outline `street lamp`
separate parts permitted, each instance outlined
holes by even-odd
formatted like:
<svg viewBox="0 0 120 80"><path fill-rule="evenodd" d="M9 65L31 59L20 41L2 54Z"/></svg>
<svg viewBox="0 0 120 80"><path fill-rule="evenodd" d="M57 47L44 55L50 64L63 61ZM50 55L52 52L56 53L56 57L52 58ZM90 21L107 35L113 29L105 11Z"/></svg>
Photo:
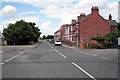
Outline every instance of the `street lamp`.
<svg viewBox="0 0 120 80"><path fill-rule="evenodd" d="M76 30L77 40L77 47L79 47L79 24L78 23L76 24L77 32Z"/></svg>

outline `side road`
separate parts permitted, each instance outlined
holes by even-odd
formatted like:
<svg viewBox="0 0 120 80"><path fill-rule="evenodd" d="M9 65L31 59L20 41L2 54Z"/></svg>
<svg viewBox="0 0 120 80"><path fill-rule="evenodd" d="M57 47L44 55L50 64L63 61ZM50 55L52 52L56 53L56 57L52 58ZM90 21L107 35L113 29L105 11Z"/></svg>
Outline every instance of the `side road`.
<svg viewBox="0 0 120 80"><path fill-rule="evenodd" d="M11 45L6 46L2 46L2 50L3 52L16 51L22 51L23 50L35 48L38 44L37 42L36 44L32 45L15 45L11 46Z"/></svg>
<svg viewBox="0 0 120 80"><path fill-rule="evenodd" d="M1 51L2 53L2 59L1 64L3 64L12 60L20 56L24 53L32 49L36 48L39 43L39 42L33 45L27 45L13 46L3 46Z"/></svg>

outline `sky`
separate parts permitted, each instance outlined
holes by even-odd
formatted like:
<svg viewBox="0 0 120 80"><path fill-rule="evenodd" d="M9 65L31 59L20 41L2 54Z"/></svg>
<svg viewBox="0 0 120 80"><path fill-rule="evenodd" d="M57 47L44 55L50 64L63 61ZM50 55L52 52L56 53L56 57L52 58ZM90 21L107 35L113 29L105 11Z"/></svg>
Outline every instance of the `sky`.
<svg viewBox="0 0 120 80"><path fill-rule="evenodd" d="M27 22L34 22L36 23L36 27L38 27L42 33L42 35L53 35L55 31L57 31L63 23L64 24L70 24L72 19L77 19L77 15L78 17L81 13L85 13L87 15L91 13L91 10L92 6L97 6L99 7L100 15L104 17L106 19L108 19L108 15L111 14L113 19L117 21L118 21L118 4L119 0L0 0L0 30L2 33L3 29L3 28L7 28L8 24L11 23L15 23L15 22L23 19L24 20Z"/></svg>

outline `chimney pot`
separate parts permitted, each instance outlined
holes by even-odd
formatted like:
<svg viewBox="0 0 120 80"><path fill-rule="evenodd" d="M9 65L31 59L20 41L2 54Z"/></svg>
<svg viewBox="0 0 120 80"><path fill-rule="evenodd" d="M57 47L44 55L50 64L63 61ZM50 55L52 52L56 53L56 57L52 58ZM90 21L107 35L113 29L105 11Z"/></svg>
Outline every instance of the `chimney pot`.
<svg viewBox="0 0 120 80"><path fill-rule="evenodd" d="M112 20L112 17L110 13L109 16L109 20Z"/></svg>
<svg viewBox="0 0 120 80"><path fill-rule="evenodd" d="M99 14L99 10L97 6L92 6L91 12L93 13L91 14Z"/></svg>
<svg viewBox="0 0 120 80"><path fill-rule="evenodd" d="M81 20L80 19L80 16L77 16L77 21Z"/></svg>
<svg viewBox="0 0 120 80"><path fill-rule="evenodd" d="M77 21L73 19L72 22L73 23Z"/></svg>

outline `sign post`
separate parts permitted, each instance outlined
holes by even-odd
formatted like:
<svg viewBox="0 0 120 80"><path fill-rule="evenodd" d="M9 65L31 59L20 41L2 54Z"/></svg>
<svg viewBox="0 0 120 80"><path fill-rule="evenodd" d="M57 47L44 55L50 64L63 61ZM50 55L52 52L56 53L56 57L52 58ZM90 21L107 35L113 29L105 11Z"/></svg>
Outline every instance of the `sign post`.
<svg viewBox="0 0 120 80"><path fill-rule="evenodd" d="M120 47L120 36L118 39L118 44Z"/></svg>

